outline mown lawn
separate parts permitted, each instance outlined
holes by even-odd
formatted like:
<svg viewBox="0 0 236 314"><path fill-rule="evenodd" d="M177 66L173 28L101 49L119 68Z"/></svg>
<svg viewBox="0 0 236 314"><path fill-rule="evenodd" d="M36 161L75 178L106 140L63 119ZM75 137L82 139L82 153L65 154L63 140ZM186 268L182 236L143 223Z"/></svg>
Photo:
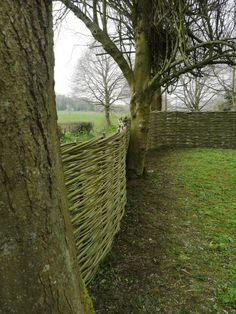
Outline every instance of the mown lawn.
<svg viewBox="0 0 236 314"><path fill-rule="evenodd" d="M144 180L130 181L128 188L128 202L126 212L119 235L110 254L106 259L96 277L90 285L90 289L97 313L154 313L236 313L236 150L201 149L188 149L160 151L150 154L147 162L148 175Z"/></svg>

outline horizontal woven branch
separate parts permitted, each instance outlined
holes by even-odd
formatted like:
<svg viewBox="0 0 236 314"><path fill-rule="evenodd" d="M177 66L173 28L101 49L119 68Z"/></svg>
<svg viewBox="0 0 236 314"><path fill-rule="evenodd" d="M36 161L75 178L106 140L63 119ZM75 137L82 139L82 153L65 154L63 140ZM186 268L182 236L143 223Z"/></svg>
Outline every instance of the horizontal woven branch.
<svg viewBox="0 0 236 314"><path fill-rule="evenodd" d="M183 112L152 112L150 115L150 123L148 143L148 149L154 149L168 147L203 147L226 148L236 148L236 112L193 112L189 113Z"/></svg>
<svg viewBox="0 0 236 314"><path fill-rule="evenodd" d="M110 249L115 235L118 231L120 227L120 223L124 212L126 201L126 157L129 133L126 129L109 137L104 139L96 139L80 144L72 143L66 144L61 146L62 155L65 177L65 181L71 218L73 226L77 249L77 255L79 262L82 275L86 283L90 281L94 275L101 261Z"/></svg>

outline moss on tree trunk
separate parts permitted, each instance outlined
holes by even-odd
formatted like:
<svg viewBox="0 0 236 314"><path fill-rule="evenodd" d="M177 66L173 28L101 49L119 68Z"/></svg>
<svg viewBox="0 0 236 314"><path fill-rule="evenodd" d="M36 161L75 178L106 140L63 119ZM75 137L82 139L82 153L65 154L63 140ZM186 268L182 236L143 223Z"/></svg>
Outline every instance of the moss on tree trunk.
<svg viewBox="0 0 236 314"><path fill-rule="evenodd" d="M83 296L79 278L78 265L75 255L72 231L67 208L67 203L64 188L64 182L57 130L55 100L53 85L53 67L54 61L52 49L53 45L51 1L42 0L8 1L1 1L0 8L0 67L1 71L0 82L0 169L0 270L1 281L0 296L0 313L51 313L55 314L84 313Z"/></svg>
<svg viewBox="0 0 236 314"><path fill-rule="evenodd" d="M137 22L135 29L136 55L134 70L134 80L132 88L133 94L131 101L131 127L130 142L127 159L128 176L133 177L138 177L142 176L144 172L145 160L147 141L149 121L150 106L152 97L152 92L147 89L151 74L151 50L148 39L148 32L150 27L149 22L149 18L150 2L147 0L143 0L138 3L137 8L138 15Z"/></svg>
<svg viewBox="0 0 236 314"><path fill-rule="evenodd" d="M153 92L153 96L151 102L151 111L161 111L162 109L162 98L161 87L158 87L154 93Z"/></svg>
<svg viewBox="0 0 236 314"><path fill-rule="evenodd" d="M131 105L131 124L130 141L128 151L127 161L128 173L128 177L140 177L144 174L145 164L145 160L147 141L149 121L150 103L148 99L142 95L137 99L135 96L132 100Z"/></svg>

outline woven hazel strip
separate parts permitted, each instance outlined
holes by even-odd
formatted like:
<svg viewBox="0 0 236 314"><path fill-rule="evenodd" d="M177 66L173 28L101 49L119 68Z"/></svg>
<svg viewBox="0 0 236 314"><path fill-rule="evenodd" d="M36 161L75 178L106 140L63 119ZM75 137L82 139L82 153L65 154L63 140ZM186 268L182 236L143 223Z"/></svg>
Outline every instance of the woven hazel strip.
<svg viewBox="0 0 236 314"><path fill-rule="evenodd" d="M236 112L163 112L159 112L151 112L150 117L150 124L148 140L148 149L154 149L170 147L203 147L226 148L236 148Z"/></svg>
<svg viewBox="0 0 236 314"><path fill-rule="evenodd" d="M125 128L118 133L104 139L97 139L79 144L73 143L65 144L61 146L63 164L65 176L65 181L71 218L73 226L77 249L77 255L83 277L86 283L92 279L101 261L106 255L110 249L114 238L120 227L120 223L123 215L126 203L126 157L129 135L129 128Z"/></svg>

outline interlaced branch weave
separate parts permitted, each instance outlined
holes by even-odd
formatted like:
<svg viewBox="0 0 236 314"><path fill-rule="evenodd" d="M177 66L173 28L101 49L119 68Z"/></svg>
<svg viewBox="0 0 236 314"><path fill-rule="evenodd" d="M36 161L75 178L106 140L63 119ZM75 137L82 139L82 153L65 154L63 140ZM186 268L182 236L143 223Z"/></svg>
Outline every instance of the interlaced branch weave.
<svg viewBox="0 0 236 314"><path fill-rule="evenodd" d="M154 149L172 147L203 147L226 148L236 148L236 112L159 112L155 111L150 113L150 124L148 140L148 149Z"/></svg>
<svg viewBox="0 0 236 314"><path fill-rule="evenodd" d="M119 230L126 203L126 157L129 134L128 129L104 139L98 139L79 144L73 143L66 144L61 146L62 155L65 177L65 181L71 217L73 226L77 249L77 255L83 277L86 283L90 281L94 275L100 262L110 249L115 235Z"/></svg>

